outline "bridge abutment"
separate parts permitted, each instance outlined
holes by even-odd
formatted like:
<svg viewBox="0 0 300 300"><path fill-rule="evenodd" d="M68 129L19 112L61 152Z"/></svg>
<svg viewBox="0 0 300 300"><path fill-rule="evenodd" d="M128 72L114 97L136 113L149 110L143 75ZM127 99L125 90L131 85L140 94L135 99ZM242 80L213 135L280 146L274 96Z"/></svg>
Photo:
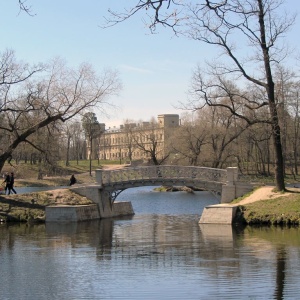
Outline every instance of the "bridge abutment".
<svg viewBox="0 0 300 300"><path fill-rule="evenodd" d="M100 218L107 218L123 216L134 215L133 208L131 202L113 202L111 199L110 193L103 189L97 185L90 185L83 187L75 187L71 189L71 190L80 195L86 197L92 201L97 204Z"/></svg>
<svg viewBox="0 0 300 300"><path fill-rule="evenodd" d="M239 181L238 174L238 168L236 167L229 167L226 169L227 173L227 179L226 184L222 186L221 204L222 203L229 203L233 200L246 194L253 190L253 186L251 184L244 182Z"/></svg>
<svg viewBox="0 0 300 300"><path fill-rule="evenodd" d="M225 170L201 167L181 166L150 166L148 167L127 168L115 170L96 170L96 184L87 186L73 186L71 190L93 201L97 206L99 218L106 218L133 215L134 213L131 202L119 202L115 201L118 194L125 189L134 187L150 185L186 185L207 190L220 197L221 204L228 203L237 198L252 190L253 186L248 183L239 181L238 167L230 167Z"/></svg>

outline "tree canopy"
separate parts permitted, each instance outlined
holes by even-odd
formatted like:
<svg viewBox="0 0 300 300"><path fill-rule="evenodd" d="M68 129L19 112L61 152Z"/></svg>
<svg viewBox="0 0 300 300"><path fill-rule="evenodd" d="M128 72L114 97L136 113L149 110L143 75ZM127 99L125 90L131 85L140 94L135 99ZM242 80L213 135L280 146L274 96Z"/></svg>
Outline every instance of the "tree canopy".
<svg viewBox="0 0 300 300"><path fill-rule="evenodd" d="M5 162L12 154L19 144L25 142L36 148L38 147L30 137L39 130L57 122L65 122L80 114L92 109L97 108L104 111L106 106L109 104L108 100L111 95L118 93L121 87L117 72L110 70L104 70L101 75L98 75L89 64L83 64L76 69L70 68L61 60L57 59L46 65L31 66L18 62L14 55L13 51L5 51L0 57L0 138L1 142L0 165L0 170L2 169Z"/></svg>
<svg viewBox="0 0 300 300"><path fill-rule="evenodd" d="M206 43L220 49L220 56L213 62L208 62L206 70L199 68L195 71L191 88L192 100L184 105L186 109L197 110L207 106L212 106L227 110L232 115L245 121L248 127L260 122L266 123L271 126L275 157L275 169L276 185L278 190L284 190L284 163L282 149L280 118L278 111L279 104L275 90L274 75L275 70L283 61L286 57L288 52L283 38L296 19L294 14L289 15L280 10L283 0L240 0L212 1L208 0L190 1L164 0L140 0L136 5L122 12L111 11L106 21L107 26L115 25L128 19L138 13L145 13L148 18L148 27L152 32L156 31L158 25L171 28L174 33L201 42Z"/></svg>

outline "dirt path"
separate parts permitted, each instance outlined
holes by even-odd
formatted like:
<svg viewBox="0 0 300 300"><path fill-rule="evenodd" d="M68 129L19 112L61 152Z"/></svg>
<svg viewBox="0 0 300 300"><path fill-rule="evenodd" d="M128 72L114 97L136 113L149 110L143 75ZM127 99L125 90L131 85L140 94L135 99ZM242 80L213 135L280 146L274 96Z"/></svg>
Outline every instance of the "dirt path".
<svg viewBox="0 0 300 300"><path fill-rule="evenodd" d="M103 169L106 170L115 170L122 169L129 166L130 165L124 164L120 164L122 165L103 165Z"/></svg>
<svg viewBox="0 0 300 300"><path fill-rule="evenodd" d="M256 190L248 197L247 197L238 203L238 205L248 204L251 203L258 201L273 199L280 197L284 197L289 195L292 193L287 192L283 193L279 192L274 192L274 186L265 186ZM300 189L298 188L288 188L289 191L298 192L300 192Z"/></svg>

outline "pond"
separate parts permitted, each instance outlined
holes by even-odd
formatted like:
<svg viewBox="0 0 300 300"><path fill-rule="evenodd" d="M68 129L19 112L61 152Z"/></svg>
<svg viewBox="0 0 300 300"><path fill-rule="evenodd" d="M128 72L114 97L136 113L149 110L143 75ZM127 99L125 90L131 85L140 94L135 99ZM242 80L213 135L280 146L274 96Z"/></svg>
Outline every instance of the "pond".
<svg viewBox="0 0 300 300"><path fill-rule="evenodd" d="M20 224L12 225L0 224L0 253L1 279L0 283L1 299L299 299L300 260L300 228L261 227L259 228L222 225L200 225L198 222L204 206L219 202L209 192L197 192L193 194L181 192L169 193L154 192L152 186L125 190L118 197L118 201L132 201L135 214L132 218L110 219L77 223L30 225Z"/></svg>

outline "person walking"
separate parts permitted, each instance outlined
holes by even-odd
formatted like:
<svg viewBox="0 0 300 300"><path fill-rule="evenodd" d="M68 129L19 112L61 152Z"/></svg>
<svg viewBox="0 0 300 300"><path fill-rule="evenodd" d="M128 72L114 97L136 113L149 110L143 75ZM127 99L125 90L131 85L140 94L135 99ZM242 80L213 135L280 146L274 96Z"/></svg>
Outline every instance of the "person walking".
<svg viewBox="0 0 300 300"><path fill-rule="evenodd" d="M8 196L11 192L11 191L15 193L16 195L17 193L14 188L14 173L12 172L10 176L10 182L8 186Z"/></svg>
<svg viewBox="0 0 300 300"><path fill-rule="evenodd" d="M5 183L5 193L6 195L7 191L9 191L10 180L11 180L10 176L8 172L6 172L3 183Z"/></svg>

